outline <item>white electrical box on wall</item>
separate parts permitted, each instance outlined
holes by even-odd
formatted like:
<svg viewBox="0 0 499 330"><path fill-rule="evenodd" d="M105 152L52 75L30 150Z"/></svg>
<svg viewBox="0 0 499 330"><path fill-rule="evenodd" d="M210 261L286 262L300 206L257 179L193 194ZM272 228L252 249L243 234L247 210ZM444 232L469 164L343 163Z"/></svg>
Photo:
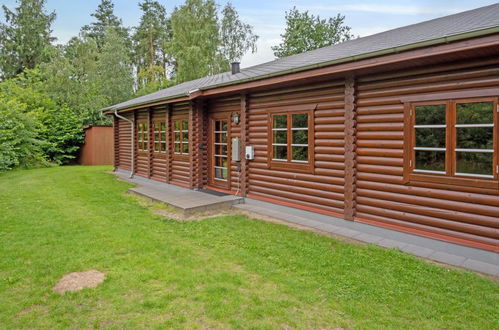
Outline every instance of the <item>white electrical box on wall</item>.
<svg viewBox="0 0 499 330"><path fill-rule="evenodd" d="M253 160L254 158L254 147L252 146L246 146L245 151L245 159L248 160Z"/></svg>
<svg viewBox="0 0 499 330"><path fill-rule="evenodd" d="M234 138L232 138L232 143L231 147L232 155L232 161L238 162L241 161L240 148L240 138L236 137Z"/></svg>

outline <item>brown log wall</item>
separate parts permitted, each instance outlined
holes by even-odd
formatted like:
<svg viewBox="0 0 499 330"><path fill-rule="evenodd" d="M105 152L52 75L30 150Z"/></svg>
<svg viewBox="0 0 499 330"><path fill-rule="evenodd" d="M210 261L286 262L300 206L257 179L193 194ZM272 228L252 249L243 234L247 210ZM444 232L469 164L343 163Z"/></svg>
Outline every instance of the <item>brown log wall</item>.
<svg viewBox="0 0 499 330"><path fill-rule="evenodd" d="M257 197L269 198L294 203L298 206L308 208L312 207L322 211L343 214L344 208L344 101L344 81L337 82L249 95L248 100L248 144L255 147L255 159L249 162L248 169L248 194ZM270 152L268 148L269 131L268 113L274 111L313 110L313 118L315 137L315 160L313 173L298 173L291 170L276 170L268 168L268 159Z"/></svg>
<svg viewBox="0 0 499 330"><path fill-rule="evenodd" d="M392 74L358 78L357 107L357 202L357 219L375 220L390 225L408 227L414 229L492 245L499 245L499 198L497 192L458 186L451 186L446 189L434 187L430 184L403 184L404 132L404 106L401 99L411 96L423 97L429 93L453 91L465 92L483 88L499 86L499 68L495 67L482 67L479 62L471 62L465 65L432 68L430 72L422 70Z"/></svg>
<svg viewBox="0 0 499 330"><path fill-rule="evenodd" d="M117 162L115 166L127 170L131 170L131 142L132 128L130 123L122 119L118 119L118 138L115 142L115 151L116 155L115 160ZM125 113L121 115L129 120L133 120L133 113Z"/></svg>

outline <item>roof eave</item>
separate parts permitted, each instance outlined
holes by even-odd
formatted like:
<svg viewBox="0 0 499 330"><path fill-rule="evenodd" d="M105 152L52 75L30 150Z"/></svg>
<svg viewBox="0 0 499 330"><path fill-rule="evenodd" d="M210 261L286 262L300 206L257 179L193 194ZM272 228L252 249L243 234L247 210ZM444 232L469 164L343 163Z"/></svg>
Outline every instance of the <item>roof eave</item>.
<svg viewBox="0 0 499 330"><path fill-rule="evenodd" d="M194 99L203 95L203 91L211 90L223 87L231 86L259 80L263 80L268 78L315 69L351 62L398 53L406 51L458 41L499 33L499 25L494 27L443 37L396 47L389 48L377 51L342 58L330 61L323 62L300 67L276 72L255 77L248 78L222 83L200 88L192 93L184 93L171 96L134 104L126 107L117 107L112 106L99 110L110 114L114 110L122 111L129 110L146 105L161 103L167 103L172 100L182 98Z"/></svg>

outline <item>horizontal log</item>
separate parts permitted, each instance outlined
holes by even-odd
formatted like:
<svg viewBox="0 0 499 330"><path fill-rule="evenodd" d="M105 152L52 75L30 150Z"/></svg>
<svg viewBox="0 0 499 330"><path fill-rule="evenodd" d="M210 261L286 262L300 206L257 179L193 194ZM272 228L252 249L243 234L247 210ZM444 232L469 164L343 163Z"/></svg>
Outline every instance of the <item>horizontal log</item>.
<svg viewBox="0 0 499 330"><path fill-rule="evenodd" d="M404 114L402 113L397 113L395 114L379 114L369 115L357 116L357 122L360 123L381 123L384 125L385 123L402 122L404 121Z"/></svg>
<svg viewBox="0 0 499 330"><path fill-rule="evenodd" d="M378 148L397 149L403 149L404 145L403 141L391 140L358 140L357 145L358 147L371 148Z"/></svg>
<svg viewBox="0 0 499 330"><path fill-rule="evenodd" d="M381 222L386 224L418 230L457 238L481 243L496 246L499 244L498 240L492 238L479 236L446 229L429 226L391 218L362 212L357 212L357 217Z"/></svg>
<svg viewBox="0 0 499 330"><path fill-rule="evenodd" d="M344 176L340 177L336 177L327 175L317 175L317 173L313 174L300 173L284 171L273 170L257 168L253 167L253 163L250 163L249 172L249 176L256 175L268 177L277 177L287 179L303 181L315 182L322 183L330 185L344 186Z"/></svg>
<svg viewBox="0 0 499 330"><path fill-rule="evenodd" d="M364 156L360 156L360 155L356 157L356 159L358 164L380 165L385 166L403 166L403 159L395 157L384 157Z"/></svg>
<svg viewBox="0 0 499 330"><path fill-rule="evenodd" d="M364 140L369 140L373 139L378 140L399 140L403 141L404 137L404 135L403 131L364 131L360 132L361 131L357 132L357 137L359 141Z"/></svg>
<svg viewBox="0 0 499 330"><path fill-rule="evenodd" d="M427 208L432 208L438 212L444 213L446 218L457 221L474 223L482 226L486 226L495 228L499 228L499 207L448 200L411 195L388 192L380 190L373 190L358 188L357 191L358 198L365 197L379 200L381 205L385 201L390 201L415 205ZM452 215L447 216L450 211ZM439 216L434 214L429 214L433 216Z"/></svg>
<svg viewBox="0 0 499 330"><path fill-rule="evenodd" d="M444 190L409 186L401 186L389 184L381 184L373 182L358 182L358 191L366 196L374 198L387 199L400 202L411 203L418 205L423 205L446 209L450 209L468 213L485 215L495 217L499 226L499 199L493 196Z"/></svg>
<svg viewBox="0 0 499 330"><path fill-rule="evenodd" d="M389 105L382 105L370 106L358 107L357 109L357 113L359 118L364 116L367 115L389 114L395 114L404 113L404 105L402 104L393 104Z"/></svg>
<svg viewBox="0 0 499 330"><path fill-rule="evenodd" d="M331 192L338 193L343 196L344 187L341 185L335 185L328 183L321 183L317 182L293 179L294 178L284 178L276 176L261 175L255 174L249 174L249 183L254 182L252 183L257 184L260 182L267 182L279 185L287 186L292 187L300 187L307 188L313 190L321 190L327 192ZM286 188L287 191L293 191ZM342 200L345 197L341 197Z"/></svg>
<svg viewBox="0 0 499 330"><path fill-rule="evenodd" d="M344 125L342 124L329 124L325 125L315 125L314 129L318 132L343 132L344 130Z"/></svg>
<svg viewBox="0 0 499 330"><path fill-rule="evenodd" d="M390 218L411 222L428 226L436 227L470 234L492 238L497 240L499 237L499 231L495 229L453 221L416 214L384 208L374 207L376 206L370 206L359 203L357 205L357 210L360 212L377 215ZM386 207L391 206L387 203Z"/></svg>
<svg viewBox="0 0 499 330"><path fill-rule="evenodd" d="M344 154L344 148L342 147L338 147L320 146L316 146L315 149L315 153L329 153L333 154L342 155Z"/></svg>
<svg viewBox="0 0 499 330"><path fill-rule="evenodd" d="M265 187L260 186L256 186L252 185L254 186L250 186L250 192L256 192L263 193L269 196L281 197L300 202L304 202L317 205L318 206L329 206L341 209L343 208L343 203L342 201L319 197L300 194L286 191L270 189Z"/></svg>
<svg viewBox="0 0 499 330"><path fill-rule="evenodd" d="M357 154L361 156L368 156L383 157L387 157L402 158L403 156L403 150L399 149L393 149L371 148L357 148Z"/></svg>
<svg viewBox="0 0 499 330"><path fill-rule="evenodd" d="M315 146L318 147L339 147L343 149L344 149L344 144L345 144L343 140L336 140L332 139L328 140L322 139L318 139L320 140L315 140Z"/></svg>
<svg viewBox="0 0 499 330"><path fill-rule="evenodd" d="M390 166L374 165L361 164L357 164L357 168L358 172L376 173L383 174L398 176L402 176L403 174L403 168L399 167Z"/></svg>
<svg viewBox="0 0 499 330"><path fill-rule="evenodd" d="M399 123L358 123L357 126L358 131L403 131L404 126L403 121Z"/></svg>
<svg viewBox="0 0 499 330"><path fill-rule="evenodd" d="M402 184L403 182L403 177L383 174L370 173L364 172L358 172L356 176L358 182L365 180L363 181L370 181L386 183L398 184Z"/></svg>
<svg viewBox="0 0 499 330"><path fill-rule="evenodd" d="M315 118L326 117L344 117L345 112L344 109L344 105L343 105L338 109L326 109L324 110L320 109L316 109L314 112L314 116Z"/></svg>
<svg viewBox="0 0 499 330"><path fill-rule="evenodd" d="M344 132L341 131L337 132L319 132L315 131L314 134L316 140L323 139L338 139L343 140L345 135L344 136Z"/></svg>
<svg viewBox="0 0 499 330"><path fill-rule="evenodd" d="M344 121L344 118L342 117L316 117L314 121L315 125L328 125L332 124L334 125L338 124L343 125Z"/></svg>
<svg viewBox="0 0 499 330"><path fill-rule="evenodd" d="M315 161L315 163L314 163L316 168L331 169L340 170L344 170L345 168L345 167L344 163L331 162Z"/></svg>

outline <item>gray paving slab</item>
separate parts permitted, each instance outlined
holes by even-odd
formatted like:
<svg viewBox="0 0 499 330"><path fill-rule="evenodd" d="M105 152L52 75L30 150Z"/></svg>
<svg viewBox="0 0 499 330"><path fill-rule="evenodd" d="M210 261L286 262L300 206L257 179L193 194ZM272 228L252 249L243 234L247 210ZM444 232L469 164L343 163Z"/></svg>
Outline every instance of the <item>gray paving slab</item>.
<svg viewBox="0 0 499 330"><path fill-rule="evenodd" d="M435 252L429 256L430 259L448 264L456 266L462 266L466 259L465 257L455 255L440 251Z"/></svg>

